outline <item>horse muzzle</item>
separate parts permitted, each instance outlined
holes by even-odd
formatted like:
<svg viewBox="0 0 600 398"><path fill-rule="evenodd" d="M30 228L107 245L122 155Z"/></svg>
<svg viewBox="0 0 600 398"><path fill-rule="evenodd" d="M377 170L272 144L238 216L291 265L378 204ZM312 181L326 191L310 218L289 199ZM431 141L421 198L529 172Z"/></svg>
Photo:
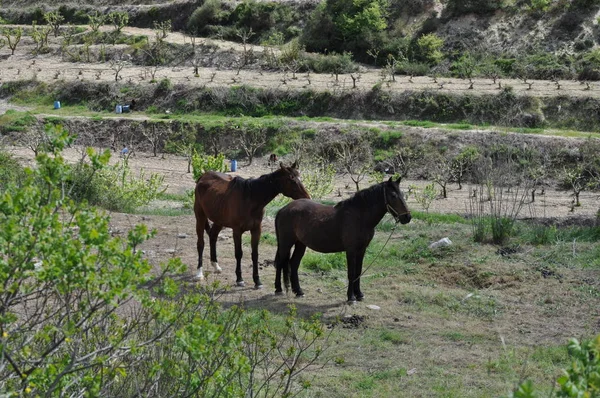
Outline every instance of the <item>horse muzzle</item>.
<svg viewBox="0 0 600 398"><path fill-rule="evenodd" d="M396 222L400 222L402 224L406 224L410 222L412 217L410 213L406 213L399 215L396 218L395 216Z"/></svg>

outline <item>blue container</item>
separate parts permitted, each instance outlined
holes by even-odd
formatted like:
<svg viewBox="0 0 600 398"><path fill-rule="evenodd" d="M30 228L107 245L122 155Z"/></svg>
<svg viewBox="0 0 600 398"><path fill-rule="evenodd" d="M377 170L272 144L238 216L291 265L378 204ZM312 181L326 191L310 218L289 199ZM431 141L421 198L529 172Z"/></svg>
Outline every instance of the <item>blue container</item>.
<svg viewBox="0 0 600 398"><path fill-rule="evenodd" d="M116 105L115 113L120 114L122 113L122 106L120 105Z"/></svg>
<svg viewBox="0 0 600 398"><path fill-rule="evenodd" d="M129 113L130 111L130 105L123 105L122 108L122 112L125 113Z"/></svg>
<svg viewBox="0 0 600 398"><path fill-rule="evenodd" d="M60 109L61 106L60 101L54 101L54 109Z"/></svg>
<svg viewBox="0 0 600 398"><path fill-rule="evenodd" d="M235 172L237 169L237 161L235 160L231 160L231 172Z"/></svg>

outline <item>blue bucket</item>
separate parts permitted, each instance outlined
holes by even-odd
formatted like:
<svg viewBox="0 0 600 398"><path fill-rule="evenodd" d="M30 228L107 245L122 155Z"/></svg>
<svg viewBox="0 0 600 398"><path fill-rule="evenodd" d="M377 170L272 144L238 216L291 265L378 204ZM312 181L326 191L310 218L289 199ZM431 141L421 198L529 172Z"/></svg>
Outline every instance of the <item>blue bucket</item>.
<svg viewBox="0 0 600 398"><path fill-rule="evenodd" d="M231 160L231 172L235 172L237 169L237 161L235 160Z"/></svg>
<svg viewBox="0 0 600 398"><path fill-rule="evenodd" d="M123 105L122 108L122 112L125 113L129 113L130 111L130 105Z"/></svg>
<svg viewBox="0 0 600 398"><path fill-rule="evenodd" d="M61 106L60 101L54 101L54 109L60 109Z"/></svg>
<svg viewBox="0 0 600 398"><path fill-rule="evenodd" d="M116 105L115 113L120 114L122 113L122 106L120 105Z"/></svg>

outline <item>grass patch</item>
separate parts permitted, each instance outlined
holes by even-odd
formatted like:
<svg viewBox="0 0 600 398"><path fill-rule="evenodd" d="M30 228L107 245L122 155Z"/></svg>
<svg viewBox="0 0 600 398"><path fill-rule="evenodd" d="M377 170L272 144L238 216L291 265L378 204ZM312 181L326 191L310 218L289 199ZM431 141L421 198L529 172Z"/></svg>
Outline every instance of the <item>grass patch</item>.
<svg viewBox="0 0 600 398"><path fill-rule="evenodd" d="M439 126L439 125L440 124L429 121L413 120L408 120L401 123L404 124L404 125L414 127L431 128Z"/></svg>
<svg viewBox="0 0 600 398"><path fill-rule="evenodd" d="M392 343L393 345L397 345L408 344L409 340L401 333L397 331L388 329L382 329L379 335L379 338L384 341Z"/></svg>
<svg viewBox="0 0 600 398"><path fill-rule="evenodd" d="M333 270L340 270L346 268L346 257L344 252L338 253L324 254L315 252L311 250L307 250L302 260L300 267L312 271L329 272Z"/></svg>
<svg viewBox="0 0 600 398"><path fill-rule="evenodd" d="M12 132L24 132L30 126L36 123L36 118L29 112L21 112L9 109L2 115L0 115L0 133L4 134Z"/></svg>
<svg viewBox="0 0 600 398"><path fill-rule="evenodd" d="M457 123L455 124L448 124L443 126L446 127L446 128L456 130L470 130L474 128L474 126L468 123Z"/></svg>

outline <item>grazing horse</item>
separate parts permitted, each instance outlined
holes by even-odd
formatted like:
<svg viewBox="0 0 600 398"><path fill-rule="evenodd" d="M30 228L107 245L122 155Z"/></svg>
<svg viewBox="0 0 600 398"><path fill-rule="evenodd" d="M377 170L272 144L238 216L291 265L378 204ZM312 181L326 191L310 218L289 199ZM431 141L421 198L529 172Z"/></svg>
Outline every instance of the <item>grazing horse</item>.
<svg viewBox="0 0 600 398"><path fill-rule="evenodd" d="M210 245L210 256L212 265L218 274L222 271L217 262L216 243L219 232L225 227L232 228L235 249L237 285L244 286L241 269L242 250L241 237L244 232L249 230L251 234L251 243L253 271L253 278L256 288L262 287L258 272L258 248L261 232L261 225L265 206L280 193L294 199L310 197L300 180L296 161L289 168L280 163L280 168L273 172L254 179L246 179L212 171L206 172L196 182L194 210L196 220L197 248L199 257L197 278L203 279L202 260L204 245L204 229L208 233ZM212 228L208 220L213 221Z"/></svg>
<svg viewBox="0 0 600 398"><path fill-rule="evenodd" d="M289 287L290 273L291 277L292 291L298 296L305 295L299 286L298 268L307 247L320 253L346 252L348 276L349 283L347 293L348 302L352 303L358 300L362 300L364 296L360 289L360 280L365 252L374 235L375 228L387 211L399 222L405 224L411 221L411 215L399 186L399 180L390 179L360 191L350 198L340 202L334 206L323 205L308 199L293 201L281 209L276 215L275 224L278 247L275 261L276 265L275 294L282 294L281 281L281 273L283 269L286 291ZM294 252L290 259L291 248L295 245Z"/></svg>

